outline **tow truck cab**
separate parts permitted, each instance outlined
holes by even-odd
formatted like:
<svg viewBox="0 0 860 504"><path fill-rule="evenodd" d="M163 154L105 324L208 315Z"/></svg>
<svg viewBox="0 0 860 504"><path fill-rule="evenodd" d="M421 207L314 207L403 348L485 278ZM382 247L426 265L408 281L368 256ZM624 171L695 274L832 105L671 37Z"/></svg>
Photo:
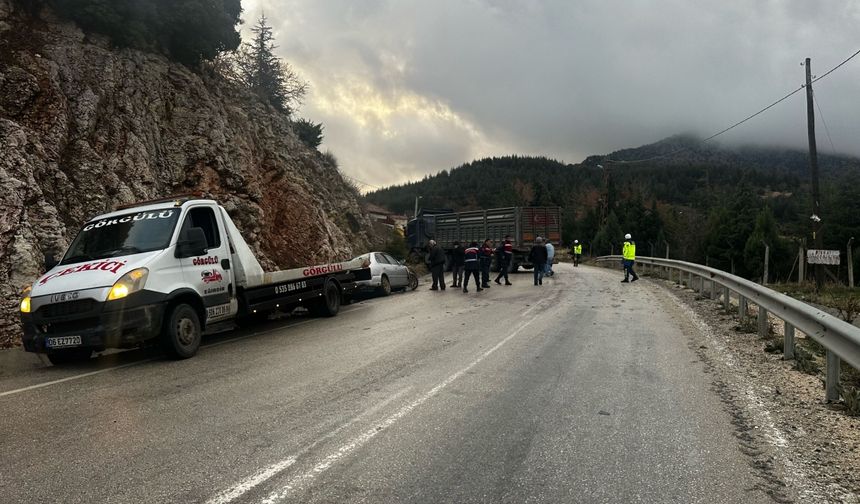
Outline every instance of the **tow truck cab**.
<svg viewBox="0 0 860 504"><path fill-rule="evenodd" d="M84 224L60 261L34 282L21 303L24 349L31 352L46 353L52 362L61 363L89 358L93 352L111 348L130 348L158 338L167 353L180 359L196 354L204 330L208 324L302 304L324 315L336 315L342 298L351 294L356 277L370 275L361 264L339 263L266 274L224 208L213 200L180 198L128 207L96 217Z"/></svg>

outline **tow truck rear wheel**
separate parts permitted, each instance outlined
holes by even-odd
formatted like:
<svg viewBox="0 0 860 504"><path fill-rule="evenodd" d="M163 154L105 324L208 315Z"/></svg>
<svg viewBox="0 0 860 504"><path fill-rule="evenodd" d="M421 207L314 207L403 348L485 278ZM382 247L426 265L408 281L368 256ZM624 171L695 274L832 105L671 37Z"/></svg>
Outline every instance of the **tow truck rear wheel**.
<svg viewBox="0 0 860 504"><path fill-rule="evenodd" d="M338 313L341 303L341 291L337 283L329 278L326 282L322 292L322 296L307 306L312 315L324 317L333 317Z"/></svg>
<svg viewBox="0 0 860 504"><path fill-rule="evenodd" d="M177 359L185 359L194 356L197 352L200 346L202 338L202 331L198 313L193 307L187 304L179 304L173 308L168 318L166 326L162 334L162 348L169 357Z"/></svg>
<svg viewBox="0 0 860 504"><path fill-rule="evenodd" d="M92 349L88 348L71 348L73 349L56 350L47 354L47 358L54 366L58 366L73 363L86 361L90 359L92 355Z"/></svg>

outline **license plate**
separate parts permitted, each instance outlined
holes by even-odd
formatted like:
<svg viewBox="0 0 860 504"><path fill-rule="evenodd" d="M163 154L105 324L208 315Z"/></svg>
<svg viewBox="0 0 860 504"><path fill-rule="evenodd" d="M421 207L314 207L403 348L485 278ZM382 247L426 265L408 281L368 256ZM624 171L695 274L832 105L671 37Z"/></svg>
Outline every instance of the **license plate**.
<svg viewBox="0 0 860 504"><path fill-rule="evenodd" d="M46 346L50 348L60 348L80 346L82 342L81 336L65 336L63 337L52 337L46 339Z"/></svg>

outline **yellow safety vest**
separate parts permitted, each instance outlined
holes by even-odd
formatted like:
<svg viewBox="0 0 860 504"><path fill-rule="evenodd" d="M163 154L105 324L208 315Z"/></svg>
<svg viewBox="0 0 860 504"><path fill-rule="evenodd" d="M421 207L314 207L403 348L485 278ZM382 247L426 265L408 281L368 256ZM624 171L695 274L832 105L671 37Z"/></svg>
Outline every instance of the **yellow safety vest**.
<svg viewBox="0 0 860 504"><path fill-rule="evenodd" d="M636 247L634 242L630 241L625 241L623 245L623 258L626 260L635 260L635 251Z"/></svg>
<svg viewBox="0 0 860 504"><path fill-rule="evenodd" d="M582 250L582 245L580 244L574 246L574 254L580 254L581 256Z"/></svg>

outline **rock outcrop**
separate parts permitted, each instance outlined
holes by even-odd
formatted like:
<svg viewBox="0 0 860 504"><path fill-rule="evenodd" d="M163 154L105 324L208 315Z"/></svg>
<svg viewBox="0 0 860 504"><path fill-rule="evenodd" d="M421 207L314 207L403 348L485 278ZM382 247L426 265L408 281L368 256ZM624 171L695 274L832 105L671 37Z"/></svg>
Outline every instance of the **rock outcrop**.
<svg viewBox="0 0 860 504"><path fill-rule="evenodd" d="M112 48L107 39L82 33L75 25L55 19L48 11L32 17L10 0L0 0L0 249L0 346L17 340L20 290L42 272L45 252L62 251L88 217L120 204L195 191L221 200L266 268L285 268L349 257L366 249L371 226L359 207L358 195L326 157L302 144L293 132L288 118L207 71L193 72L162 57L135 50Z"/></svg>

